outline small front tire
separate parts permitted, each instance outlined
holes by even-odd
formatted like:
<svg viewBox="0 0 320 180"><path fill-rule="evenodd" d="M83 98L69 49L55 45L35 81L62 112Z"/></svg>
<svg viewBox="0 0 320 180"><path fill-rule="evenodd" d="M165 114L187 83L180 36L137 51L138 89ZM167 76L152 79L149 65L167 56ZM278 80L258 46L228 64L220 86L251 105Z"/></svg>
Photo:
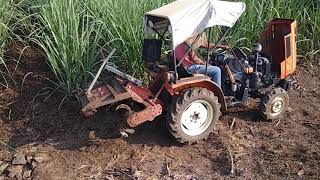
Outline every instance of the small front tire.
<svg viewBox="0 0 320 180"><path fill-rule="evenodd" d="M264 96L261 100L259 109L260 109L262 116L266 119L272 120L273 119L277 119L281 117L286 111L288 109L289 101L289 97L287 93L284 89L280 88L273 88L272 90L265 95Z"/></svg>

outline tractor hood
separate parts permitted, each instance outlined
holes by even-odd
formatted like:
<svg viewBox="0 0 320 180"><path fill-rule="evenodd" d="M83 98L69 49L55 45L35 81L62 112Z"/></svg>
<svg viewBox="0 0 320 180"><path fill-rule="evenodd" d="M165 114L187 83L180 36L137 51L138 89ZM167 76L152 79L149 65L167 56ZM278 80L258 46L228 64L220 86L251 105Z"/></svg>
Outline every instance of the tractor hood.
<svg viewBox="0 0 320 180"><path fill-rule="evenodd" d="M183 42L188 39L188 38L203 32L206 28L214 26L222 26L233 27L236 22L245 10L246 4L242 2L231 2L215 0L178 0L171 3L149 12L145 14L144 21L145 32L147 36L156 32L154 31L164 31L168 30L171 35L173 49Z"/></svg>

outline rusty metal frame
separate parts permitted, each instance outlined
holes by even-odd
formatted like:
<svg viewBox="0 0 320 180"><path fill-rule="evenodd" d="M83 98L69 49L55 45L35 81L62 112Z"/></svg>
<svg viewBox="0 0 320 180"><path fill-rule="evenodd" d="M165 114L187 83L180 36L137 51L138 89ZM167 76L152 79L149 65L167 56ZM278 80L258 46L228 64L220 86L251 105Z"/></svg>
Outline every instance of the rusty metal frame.
<svg viewBox="0 0 320 180"><path fill-rule="evenodd" d="M153 120L158 116L162 114L163 108L162 109L163 104L161 100L157 99L155 101L155 97L148 89L134 85L134 84L129 82L126 87L126 89L130 94L133 100L140 103L144 105L145 107L146 108L141 111L132 113L129 117L128 116L127 122L130 127L135 127L144 122Z"/></svg>
<svg viewBox="0 0 320 180"><path fill-rule="evenodd" d="M136 112L131 111L128 117L127 122L130 127L135 127L144 122L154 120L158 116L162 114L163 104L161 100L156 98L149 90L143 87L138 86L133 83L124 81L120 79L115 79L108 83L106 83L94 89L90 92L90 96L83 96L80 98L83 107L81 111L87 117L91 116L96 112L99 107L105 106L128 99L131 99L136 102L143 104L145 107L142 111Z"/></svg>
<svg viewBox="0 0 320 180"><path fill-rule="evenodd" d="M133 113L128 117L127 122L130 127L135 127L147 121L152 121L158 116L162 114L162 106L159 104L155 104L157 105L153 105L147 106L144 110L137 112Z"/></svg>
<svg viewBox="0 0 320 180"><path fill-rule="evenodd" d="M114 81L113 83L102 85L97 88L93 89L90 93L90 95L84 96L83 95L80 99L83 108L81 110L83 114L87 117L93 115L96 111L97 113L97 108L111 104L117 102L127 99L131 98L131 96L129 92L125 91L125 89L119 90L118 86L118 91L115 89L117 85L121 85Z"/></svg>

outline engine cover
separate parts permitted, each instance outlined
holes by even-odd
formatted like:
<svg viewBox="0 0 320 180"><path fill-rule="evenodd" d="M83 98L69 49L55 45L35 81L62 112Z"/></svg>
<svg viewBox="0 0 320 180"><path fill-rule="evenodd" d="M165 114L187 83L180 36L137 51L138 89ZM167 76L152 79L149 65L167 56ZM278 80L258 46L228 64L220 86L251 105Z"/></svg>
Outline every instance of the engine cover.
<svg viewBox="0 0 320 180"><path fill-rule="evenodd" d="M226 95L234 95L241 96L245 88L249 88L253 90L264 86L272 79L271 72L271 63L268 58L264 57L261 53L256 52L246 58L238 59L234 56L230 54L219 54L215 56L211 59L211 64L220 67L222 71L222 89ZM233 84L229 76L228 72L226 68L228 66L232 74L234 80L236 84ZM243 68L253 68L253 73L248 74Z"/></svg>

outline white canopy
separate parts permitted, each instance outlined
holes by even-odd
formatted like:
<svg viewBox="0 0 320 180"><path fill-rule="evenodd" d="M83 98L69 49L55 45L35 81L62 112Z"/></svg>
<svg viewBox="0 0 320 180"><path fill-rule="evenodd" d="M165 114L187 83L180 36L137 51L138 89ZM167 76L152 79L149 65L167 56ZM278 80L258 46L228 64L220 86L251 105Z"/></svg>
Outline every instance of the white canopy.
<svg viewBox="0 0 320 180"><path fill-rule="evenodd" d="M188 38L203 32L206 28L211 27L216 25L232 27L236 22L245 10L246 6L244 2L231 2L216 0L178 0L152 11L146 13L144 18L145 32L147 34L152 34L154 33L153 29L160 30L168 29L172 37L173 49L183 42L188 39Z"/></svg>

